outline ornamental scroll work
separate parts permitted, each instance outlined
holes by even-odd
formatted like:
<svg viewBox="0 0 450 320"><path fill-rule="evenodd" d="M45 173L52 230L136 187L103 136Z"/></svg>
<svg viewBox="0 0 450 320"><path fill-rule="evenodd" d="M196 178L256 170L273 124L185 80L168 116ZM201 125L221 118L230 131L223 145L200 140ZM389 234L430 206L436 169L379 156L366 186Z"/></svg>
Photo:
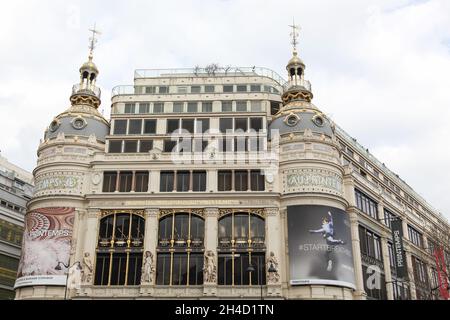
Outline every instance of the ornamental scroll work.
<svg viewBox="0 0 450 320"><path fill-rule="evenodd" d="M343 182L342 178L338 173L324 169L307 168L303 169L298 169L286 170L283 175L284 185L284 193L307 192L324 192L342 196L343 192Z"/></svg>
<svg viewBox="0 0 450 320"><path fill-rule="evenodd" d="M35 195L37 196L51 194L82 194L83 177L83 173L79 173L54 172L56 173L45 174L40 176L36 178Z"/></svg>

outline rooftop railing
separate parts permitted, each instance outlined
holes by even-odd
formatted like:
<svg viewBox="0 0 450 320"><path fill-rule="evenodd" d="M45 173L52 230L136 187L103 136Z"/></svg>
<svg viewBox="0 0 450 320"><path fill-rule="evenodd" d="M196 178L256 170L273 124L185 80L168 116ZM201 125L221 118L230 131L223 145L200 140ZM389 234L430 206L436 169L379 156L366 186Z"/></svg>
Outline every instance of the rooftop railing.
<svg viewBox="0 0 450 320"><path fill-rule="evenodd" d="M200 77L241 76L258 76L267 77L277 82L280 86L287 81L277 73L270 69L262 67L220 67L215 65L211 65L204 68L190 68L168 69L139 69L135 71L135 79L155 78L162 77L183 77L187 76Z"/></svg>
<svg viewBox="0 0 450 320"><path fill-rule="evenodd" d="M85 94L94 96L98 98L99 99L101 99L101 89L97 87L92 85L81 84L77 84L73 86L72 91L72 95L79 94Z"/></svg>
<svg viewBox="0 0 450 320"><path fill-rule="evenodd" d="M311 92L312 89L310 81L302 79L295 81L289 81L284 83L282 87L283 87L283 92L289 91L291 89L298 87L302 87L306 89L307 91Z"/></svg>

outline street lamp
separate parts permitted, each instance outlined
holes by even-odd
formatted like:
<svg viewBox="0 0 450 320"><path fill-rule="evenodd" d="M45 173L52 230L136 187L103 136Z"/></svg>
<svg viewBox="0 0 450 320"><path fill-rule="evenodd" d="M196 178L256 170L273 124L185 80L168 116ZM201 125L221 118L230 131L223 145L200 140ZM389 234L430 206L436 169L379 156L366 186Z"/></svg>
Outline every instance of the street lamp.
<svg viewBox="0 0 450 320"><path fill-rule="evenodd" d="M61 263L67 270L66 274L65 272L66 277L65 292L64 296L64 300L67 300L67 287L68 285L69 269L72 267L76 264L80 264L80 262L79 261L75 262L72 266L69 267L69 264L66 265L64 262L58 261L58 263L56 267L55 266L55 270L61 271L62 270Z"/></svg>
<svg viewBox="0 0 450 320"><path fill-rule="evenodd" d="M260 286L261 291L260 295L262 301L263 299L263 291L262 276L262 272L259 272L258 275L258 279ZM251 264L250 264L247 269L247 273L248 272L251 274L256 271L254 266ZM273 273L277 272L277 271L273 265L272 263L271 263L268 269L268 270L269 273Z"/></svg>
<svg viewBox="0 0 450 320"><path fill-rule="evenodd" d="M261 276L259 272L259 276L258 278L260 279L258 279L260 286L261 290L260 297L262 301L263 299L263 295L262 290L263 292L262 281L261 283L260 278ZM247 272L249 272L251 276L255 270L254 266L251 264L250 264L247 269Z"/></svg>

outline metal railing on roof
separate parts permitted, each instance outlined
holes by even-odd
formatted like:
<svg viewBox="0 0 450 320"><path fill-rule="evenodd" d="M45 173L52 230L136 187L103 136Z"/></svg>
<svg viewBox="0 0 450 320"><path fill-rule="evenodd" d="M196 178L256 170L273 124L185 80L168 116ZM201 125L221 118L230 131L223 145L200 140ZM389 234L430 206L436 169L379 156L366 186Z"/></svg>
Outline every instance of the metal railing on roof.
<svg viewBox="0 0 450 320"><path fill-rule="evenodd" d="M101 99L101 89L97 87L96 86L83 84L84 85L78 84L77 84L73 86L72 91L72 95L79 94L85 94L95 96L99 99Z"/></svg>
<svg viewBox="0 0 450 320"><path fill-rule="evenodd" d="M214 76L218 77L223 76L236 76L234 77L243 76L259 76L271 78L281 86L286 82L278 73L270 69L263 67L221 67L212 65L204 68L189 68L167 69L139 69L135 71L135 79L155 78L162 77L183 77L187 76L200 77L210 77Z"/></svg>
<svg viewBox="0 0 450 320"><path fill-rule="evenodd" d="M288 90L294 89L297 87L302 87L306 89L307 91L312 92L311 89L312 89L310 81L304 79L300 79L295 82L289 81L283 84L283 92L290 91Z"/></svg>

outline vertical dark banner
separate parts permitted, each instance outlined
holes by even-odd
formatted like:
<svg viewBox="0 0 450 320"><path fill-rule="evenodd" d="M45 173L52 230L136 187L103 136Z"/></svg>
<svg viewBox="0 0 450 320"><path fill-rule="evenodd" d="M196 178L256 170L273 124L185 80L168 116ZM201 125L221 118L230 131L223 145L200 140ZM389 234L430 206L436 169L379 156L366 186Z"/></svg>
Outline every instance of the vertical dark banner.
<svg viewBox="0 0 450 320"><path fill-rule="evenodd" d="M290 285L313 285L311 284L338 286L355 288L355 282L350 225L347 213L337 208L317 205L298 205L288 207L288 235L290 278Z"/></svg>
<svg viewBox="0 0 450 320"><path fill-rule="evenodd" d="M403 235L402 220L396 219L391 222L392 227L393 245L394 257L397 274L397 277L405 279L408 277L407 269L406 260L403 243Z"/></svg>

